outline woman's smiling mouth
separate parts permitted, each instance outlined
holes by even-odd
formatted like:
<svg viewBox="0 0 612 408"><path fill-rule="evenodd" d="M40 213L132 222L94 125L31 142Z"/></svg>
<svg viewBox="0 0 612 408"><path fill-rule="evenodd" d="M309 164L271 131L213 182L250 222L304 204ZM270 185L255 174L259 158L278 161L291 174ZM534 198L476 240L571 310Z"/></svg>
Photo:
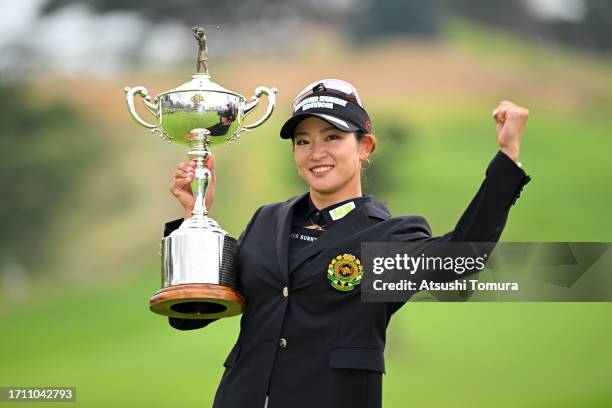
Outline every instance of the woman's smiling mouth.
<svg viewBox="0 0 612 408"><path fill-rule="evenodd" d="M333 169L334 165L319 165L314 167L310 168L310 170L313 174L317 176L321 176L326 174Z"/></svg>

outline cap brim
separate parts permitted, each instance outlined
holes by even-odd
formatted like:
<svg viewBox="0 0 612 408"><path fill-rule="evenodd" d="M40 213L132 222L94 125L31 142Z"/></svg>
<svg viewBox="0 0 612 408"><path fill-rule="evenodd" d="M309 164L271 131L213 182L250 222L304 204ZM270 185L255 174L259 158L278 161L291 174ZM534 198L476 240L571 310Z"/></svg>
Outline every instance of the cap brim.
<svg viewBox="0 0 612 408"><path fill-rule="evenodd" d="M331 115L319 113L312 113L301 113L293 116L287 120L281 129L280 134L281 138L286 139L294 138L295 129L299 123L307 117L311 117L312 116L317 117L325 121L339 130L346 132L358 131L360 127L349 121L335 117Z"/></svg>

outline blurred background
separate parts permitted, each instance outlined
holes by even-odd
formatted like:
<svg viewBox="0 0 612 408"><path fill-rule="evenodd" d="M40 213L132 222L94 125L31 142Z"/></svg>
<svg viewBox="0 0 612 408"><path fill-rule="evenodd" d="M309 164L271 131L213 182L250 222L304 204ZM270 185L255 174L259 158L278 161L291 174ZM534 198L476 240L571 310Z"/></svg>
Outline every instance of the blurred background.
<svg viewBox="0 0 612 408"><path fill-rule="evenodd" d="M249 98L259 84L279 88L277 108L270 121L236 143L217 148L217 196L211 216L236 237L260 205L289 198L306 190L294 167L290 144L277 136L293 96L311 81L325 77L343 78L356 85L372 118L379 144L363 189L388 205L393 213L425 215L437 236L451 230L474 194L497 147L491 111L505 98L531 109L520 157L525 169L533 178L512 210L502 241L612 241L612 161L612 3L604 0L427 1L359 0L160 1L156 0L20 0L0 13L1 194L0 269L0 386L77 386L77 407L210 406L223 369L222 363L238 335L239 317L221 320L202 330L183 332L172 329L164 318L147 311L147 302L160 285L158 249L164 222L183 216L181 208L168 192L173 170L187 155L184 147L162 142L132 121L125 106L124 86L144 85L153 96L189 80L195 69L196 44L190 28L195 25L222 25L221 31L208 30L209 66L214 81ZM425 405L431 407L612 407L612 328L609 323L612 307L609 303L456 303L414 302L401 309L389 324L383 406Z"/></svg>

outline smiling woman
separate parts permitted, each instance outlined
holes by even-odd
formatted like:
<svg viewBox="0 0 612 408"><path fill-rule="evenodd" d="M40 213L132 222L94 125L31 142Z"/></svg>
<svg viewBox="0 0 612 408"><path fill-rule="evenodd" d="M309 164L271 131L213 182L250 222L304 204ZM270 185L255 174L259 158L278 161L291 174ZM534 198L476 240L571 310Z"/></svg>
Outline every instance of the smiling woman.
<svg viewBox="0 0 612 408"><path fill-rule="evenodd" d="M350 198L362 196L360 162L368 159L373 149L375 142L374 137L370 134L358 136L353 132L345 132L340 130L314 115L303 120L297 125L293 139L293 149L296 166L299 174L310 187L311 200L317 208L324 208L337 202L343 201Z"/></svg>
<svg viewBox="0 0 612 408"><path fill-rule="evenodd" d="M499 150L487 168L486 177L476 195L452 231L434 238L426 220L419 216L392 216L385 205L362 193L361 180L363 161L367 162L376 145L369 116L355 88L345 81L324 79L308 85L294 100L292 114L280 131L282 139L291 139L297 171L308 186L308 191L284 202L264 205L257 210L238 240L237 289L245 296L247 304L242 317L238 338L224 364L225 368L214 402L214 408L238 407L275 408L330 407L376 408L382 406L382 375L385 371L384 354L387 327L391 316L405 303L361 302L361 283L364 272L361 257L361 242L475 241L492 243L500 239L510 208L529 179L518 163L519 146L529 111L505 100L494 111ZM184 162L175 171L170 191L180 202L189 218L194 203L190 183L194 177L195 162ZM182 330L202 328L215 320L169 319L170 326ZM214 199L214 159L206 164L213 174L205 205L210 209ZM168 235L182 223L183 218L166 223L164 235Z"/></svg>

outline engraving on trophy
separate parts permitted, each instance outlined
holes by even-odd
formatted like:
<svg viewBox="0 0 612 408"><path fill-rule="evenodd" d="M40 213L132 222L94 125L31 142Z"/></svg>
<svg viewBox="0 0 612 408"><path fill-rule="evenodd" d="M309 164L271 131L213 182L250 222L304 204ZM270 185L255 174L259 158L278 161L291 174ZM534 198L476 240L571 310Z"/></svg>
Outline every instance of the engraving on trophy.
<svg viewBox="0 0 612 408"><path fill-rule="evenodd" d="M235 256L238 242L209 217L205 202L206 194L212 174L205 164L211 153L210 148L222 144L235 142L244 133L264 123L272 114L275 103L276 88L258 87L248 103L244 96L229 90L212 81L208 71L208 59L207 42L203 27L194 27L193 31L198 43L197 73L193 75L191 80L173 89L160 93L152 101L145 87L125 87L128 110L138 124L160 135L162 139L188 146L188 159L196 161L195 177L191 184L195 204L190 218L185 219L180 227L162 240L162 287L150 300L149 307L153 312L167 316L191 319L208 319L225 317L241 313L245 303L244 298L235 290L236 274ZM265 94L268 98L268 105L262 117L253 123L245 124L244 119L259 105L260 97ZM145 108L153 115L155 122L151 124L140 117L135 108L135 99L137 95L141 96Z"/></svg>
<svg viewBox="0 0 612 408"><path fill-rule="evenodd" d="M200 94L194 94L191 99L191 101L195 104L193 105L197 105L204 101L204 97Z"/></svg>

